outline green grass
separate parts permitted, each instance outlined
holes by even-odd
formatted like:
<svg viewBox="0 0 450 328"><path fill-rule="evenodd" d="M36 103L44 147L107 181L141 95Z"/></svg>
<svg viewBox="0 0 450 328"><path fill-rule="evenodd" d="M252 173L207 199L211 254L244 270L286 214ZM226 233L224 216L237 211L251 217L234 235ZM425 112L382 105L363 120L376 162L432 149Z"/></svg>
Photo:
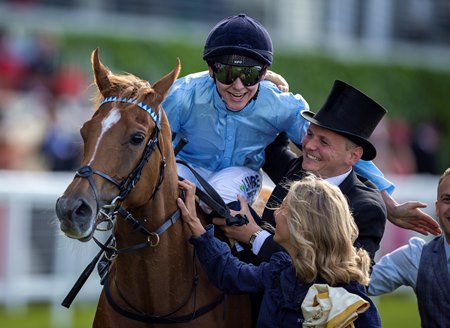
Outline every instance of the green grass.
<svg viewBox="0 0 450 328"><path fill-rule="evenodd" d="M20 311L6 312L4 308L0 308L0 327L9 328L49 328L53 327L58 328L82 328L91 327L95 310L95 304L90 304L75 304L69 309L58 307L58 313L62 316L60 321L56 324L52 324L52 319L51 306L44 304L34 304ZM414 295L410 293L393 293L393 294L381 296L375 300L381 316L384 328L400 328L404 327L413 328L420 328L420 320L417 308L417 303ZM61 326L61 322L70 322L70 320L64 320L65 314L68 318L74 320L72 325Z"/></svg>
<svg viewBox="0 0 450 328"><path fill-rule="evenodd" d="M410 293L396 292L391 294L381 296L376 299L378 309L382 320L383 328L401 328L405 327L410 328L420 328L420 318L418 310L416 297L412 292Z"/></svg>
<svg viewBox="0 0 450 328"><path fill-rule="evenodd" d="M0 307L0 327L7 328L81 328L92 327L96 304L87 303L83 304L73 304L69 310L59 305L56 309L56 314L52 316L52 307L47 304L32 304L25 308L8 311Z"/></svg>

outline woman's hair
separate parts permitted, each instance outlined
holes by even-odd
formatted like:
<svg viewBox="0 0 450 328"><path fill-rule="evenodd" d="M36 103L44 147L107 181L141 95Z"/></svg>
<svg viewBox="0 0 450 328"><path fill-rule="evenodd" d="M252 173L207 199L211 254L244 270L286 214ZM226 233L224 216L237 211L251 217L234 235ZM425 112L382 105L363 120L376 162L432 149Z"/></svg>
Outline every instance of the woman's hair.
<svg viewBox="0 0 450 328"><path fill-rule="evenodd" d="M308 175L301 180L292 183L286 198L288 212L287 223L295 253L292 259L294 267L300 280L309 283L313 282L320 276L330 284L343 283L354 281L367 285L369 280L370 257L364 249L356 249L353 244L358 235L358 229L351 213L346 199L338 187L334 186L323 180L312 175Z"/></svg>

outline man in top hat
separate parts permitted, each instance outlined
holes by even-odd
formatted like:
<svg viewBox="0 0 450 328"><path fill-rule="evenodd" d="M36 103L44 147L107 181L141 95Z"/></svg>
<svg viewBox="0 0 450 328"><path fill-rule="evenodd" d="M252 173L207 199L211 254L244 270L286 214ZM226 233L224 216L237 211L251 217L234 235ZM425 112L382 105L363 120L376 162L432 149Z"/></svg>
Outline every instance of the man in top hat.
<svg viewBox="0 0 450 328"><path fill-rule="evenodd" d="M359 159L372 160L376 155L376 149L368 139L386 112L384 108L358 90L342 81L335 81L327 100L320 110L315 114L309 111L303 111L302 116L311 123L302 142L302 148L303 156L299 157L282 145L272 144L267 152L265 170L276 185L269 199L262 216L262 220L274 225L273 208L279 205L287 193L285 186L287 181L297 180L302 178L306 172L311 172L338 186L347 197L359 230L359 235L355 242L355 246L366 249L373 260L384 232L387 215L385 204L379 191L358 178L352 167ZM256 262L267 261L275 251L280 250L280 246L273 241L271 234L250 220L248 225L240 227L223 227L227 236L248 244L257 258L251 260ZM218 219L213 222L221 225Z"/></svg>

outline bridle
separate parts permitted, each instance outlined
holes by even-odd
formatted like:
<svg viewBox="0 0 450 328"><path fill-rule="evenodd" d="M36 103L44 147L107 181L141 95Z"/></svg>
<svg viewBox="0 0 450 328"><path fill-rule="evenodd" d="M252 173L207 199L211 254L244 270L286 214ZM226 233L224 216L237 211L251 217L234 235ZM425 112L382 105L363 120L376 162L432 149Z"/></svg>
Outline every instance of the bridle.
<svg viewBox="0 0 450 328"><path fill-rule="evenodd" d="M161 234L171 227L181 216L179 208L170 215L156 231L151 232L143 225L142 221L135 219L131 213L120 205L136 186L141 176L144 167L156 149L160 152L161 158L158 181L148 201L153 199L158 191L164 179L166 160L160 146L161 117L148 105L133 98L117 97L107 97L99 104L99 108L106 103L115 102L128 103L138 106L150 115L155 124L155 129L148 141L139 162L131 172L123 181L119 182L109 175L88 165L80 167L76 172L76 177L87 179L95 197L97 209L96 213L103 216L110 224L107 230L111 229L112 234L104 244L92 237L101 250L84 271L72 289L62 303L63 306L69 307L102 255L107 259L108 263L119 254L127 253L148 247L154 247L158 246ZM196 289L198 282L198 276L194 265L193 281L191 291L186 299L177 310L165 315L150 315L136 310L124 297L118 288L120 298L137 313L126 310L115 302L110 293L108 275L110 270L106 269L102 280L107 300L113 309L120 314L134 320L149 323L181 323L190 321L210 311L223 301L223 297L199 309L195 309L196 299ZM117 213L132 226L133 231L140 232L147 236L147 241L121 249L117 249L115 239L113 226ZM100 207L98 189L93 178L94 174L101 177L111 183L119 189L119 195L108 204ZM190 315L172 316L187 304L192 295L194 295L194 310ZM193 261L195 263L195 252Z"/></svg>
<svg viewBox="0 0 450 328"><path fill-rule="evenodd" d="M114 235L110 243L114 246L103 245L94 237L94 241L108 254L110 258L118 254L140 249L150 246L155 248L159 242L159 234L163 232L179 219L180 215L179 210L175 211L156 232L150 232L124 208L120 205L123 201L136 186L141 176L144 167L156 149L160 152L161 158L158 181L148 201L153 199L163 182L166 164L166 160L161 149L159 139L161 128L161 117L148 105L135 99L122 97L111 96L106 98L99 104L99 108L106 103L115 102L129 103L138 106L149 114L155 124L155 128L146 145L142 155L138 163L135 167L123 181L119 182L108 174L87 165L80 168L76 171L76 177L87 179L92 190L93 190L97 208L96 213L104 217L106 221L110 223L108 228L113 231L112 227L115 217L119 214L128 222L132 224L134 230L139 231L147 235L147 242L132 246L123 250L117 250L115 247L115 238ZM92 177L94 174L99 176L111 183L119 189L119 195L112 200L111 203L100 207L99 200L98 189Z"/></svg>
<svg viewBox="0 0 450 328"><path fill-rule="evenodd" d="M154 197L160 186L164 178L164 170L166 166L166 160L162 152L159 141L159 137L161 129L161 116L156 113L151 107L144 103L132 98L116 97L107 97L100 103L99 108L105 103L114 102L122 102L136 105L145 111L150 115L156 126L152 134L147 143L139 162L129 175L120 183L109 175L98 170L94 169L89 166L84 166L78 169L75 176L88 179L90 185L94 193L97 205L97 211L99 211L99 201L98 192L95 183L92 178L92 175L95 174L105 179L117 187L121 193L114 199L112 203L120 202L124 200L131 191L136 185L140 178L143 169L157 147L157 148L161 155L160 172L159 180L150 198L150 200Z"/></svg>

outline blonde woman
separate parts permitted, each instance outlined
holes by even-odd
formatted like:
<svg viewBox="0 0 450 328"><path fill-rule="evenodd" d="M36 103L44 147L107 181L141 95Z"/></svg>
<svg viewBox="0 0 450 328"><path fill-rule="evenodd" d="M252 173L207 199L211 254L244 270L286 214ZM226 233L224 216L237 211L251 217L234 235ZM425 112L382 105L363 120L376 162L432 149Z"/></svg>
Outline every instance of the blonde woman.
<svg viewBox="0 0 450 328"><path fill-rule="evenodd" d="M287 252L275 253L269 262L256 266L241 261L232 255L227 244L215 238L213 225L203 227L196 214L195 201L195 185L187 180L179 182L180 188L185 190L185 202L180 197L178 204L182 212L183 219L192 232L191 242L195 247L200 261L210 280L220 289L227 293L264 293L256 327L314 327L325 326L330 327L339 325L343 327L353 324L357 327L381 327L381 321L375 306L365 294L365 286L369 281L369 272L370 258L366 251L354 249L353 244L358 232L345 198L339 189L325 181L308 175L305 179L293 183L281 206L275 212L276 226L274 240L283 246ZM244 211L249 210L244 205Z"/></svg>

